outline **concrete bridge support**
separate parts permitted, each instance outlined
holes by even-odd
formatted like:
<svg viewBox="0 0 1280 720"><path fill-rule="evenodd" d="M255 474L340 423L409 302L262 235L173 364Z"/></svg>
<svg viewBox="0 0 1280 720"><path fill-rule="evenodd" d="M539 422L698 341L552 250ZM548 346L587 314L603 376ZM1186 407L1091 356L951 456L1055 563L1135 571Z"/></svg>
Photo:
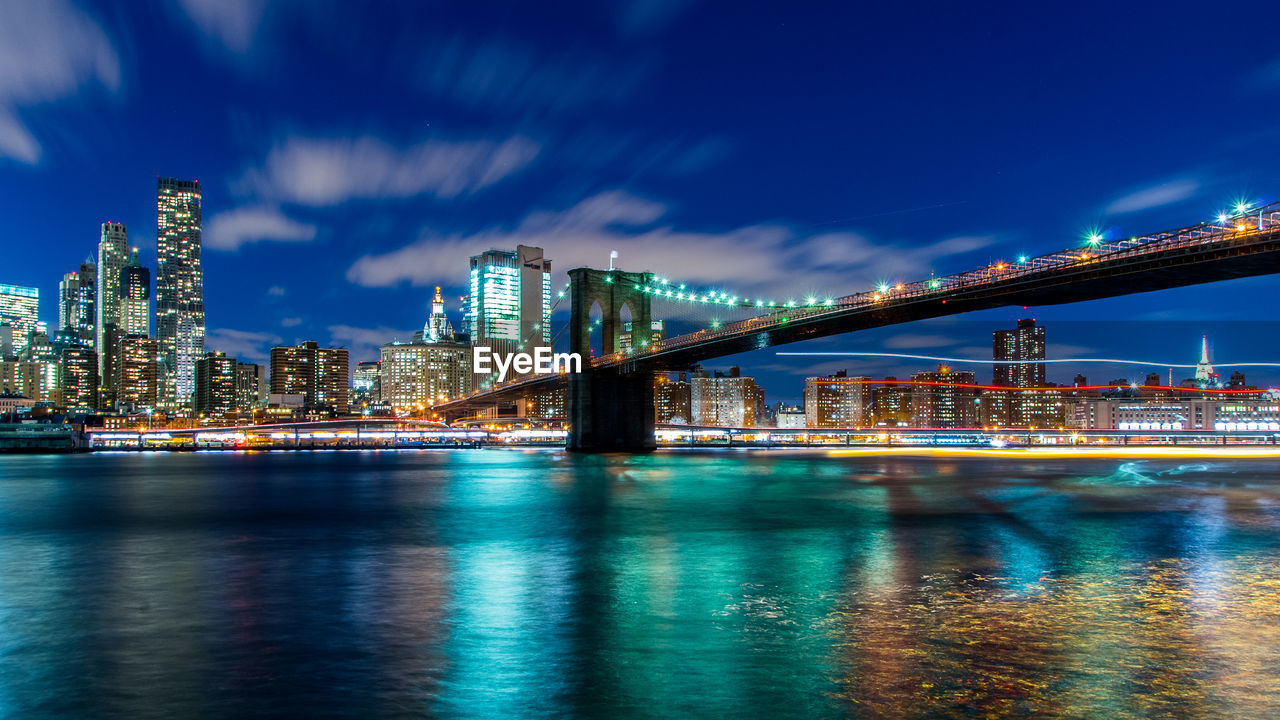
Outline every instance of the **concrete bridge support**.
<svg viewBox="0 0 1280 720"><path fill-rule="evenodd" d="M590 315L592 307L598 305L601 311L602 354L608 355L622 351L621 340L624 332L623 307L628 308L631 318L631 341L638 346L649 341L651 333L650 296L639 289L653 282L652 274L583 268L569 270L571 302L570 350L584 358L583 373L568 376L567 412L569 425L568 450L584 452L648 452L656 448L652 372L629 372L625 364L620 369L593 369L590 364L592 331Z"/></svg>

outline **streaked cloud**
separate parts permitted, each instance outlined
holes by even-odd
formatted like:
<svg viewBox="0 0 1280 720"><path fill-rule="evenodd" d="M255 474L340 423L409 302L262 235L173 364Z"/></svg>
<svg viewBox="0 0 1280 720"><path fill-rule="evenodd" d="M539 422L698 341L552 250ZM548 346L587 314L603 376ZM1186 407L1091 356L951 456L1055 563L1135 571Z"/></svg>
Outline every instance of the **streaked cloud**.
<svg viewBox="0 0 1280 720"><path fill-rule="evenodd" d="M40 141L21 118L23 110L37 105L66 99L95 84L113 92L119 89L121 82L121 63L117 52L103 28L91 17L64 0L0 0L0 155L31 165L38 164L43 153Z"/></svg>
<svg viewBox="0 0 1280 720"><path fill-rule="evenodd" d="M298 317L286 317L281 319L281 327L295 327L299 325L303 322L302 318Z"/></svg>
<svg viewBox="0 0 1280 720"><path fill-rule="evenodd" d="M266 4L265 0L179 0L179 5L189 18L204 35L218 42L234 53L245 53L250 49L262 19Z"/></svg>
<svg viewBox="0 0 1280 720"><path fill-rule="evenodd" d="M220 328L207 331L205 343L207 350L220 351L243 360L249 360L263 362L268 359L270 348L282 344L282 338L278 335L266 332L245 331L226 328Z"/></svg>
<svg viewBox="0 0 1280 720"><path fill-rule="evenodd" d="M353 369L357 362L379 358L381 345L397 340L407 342L412 338L415 330L406 330L383 326L368 328L340 324L328 326L332 345L348 348L350 362Z"/></svg>
<svg viewBox="0 0 1280 720"><path fill-rule="evenodd" d="M934 334L904 333L888 337L881 343L885 349L914 349L948 347L957 344L959 340L946 336Z"/></svg>
<svg viewBox="0 0 1280 720"><path fill-rule="evenodd" d="M309 242L315 238L317 231L315 226L294 220L284 215L277 207L245 207L216 214L205 223L203 239L204 247L221 250L236 250L247 244L262 242Z"/></svg>
<svg viewBox="0 0 1280 720"><path fill-rule="evenodd" d="M1133 191L1115 199L1103 209L1105 214L1122 214L1140 211L1177 203L1192 197L1198 190L1201 185L1197 181L1184 178Z"/></svg>
<svg viewBox="0 0 1280 720"><path fill-rule="evenodd" d="M681 229L660 223L669 214L666 205L617 190L592 196L562 211L532 211L513 228L493 227L473 233L442 234L427 228L416 242L390 252L369 254L356 260L346 275L355 284L372 287L455 283L469 256L486 247L513 247L517 244L542 246L558 268L606 266L610 249L620 251L619 267L651 271L687 282L719 286L743 293L774 292L838 294L866 289L879 280L927 277L932 263L943 258L976 250L995 242L993 237L950 238L918 246L875 241L853 232L806 236L785 224L756 224L715 232Z"/></svg>
<svg viewBox="0 0 1280 720"><path fill-rule="evenodd" d="M238 184L238 189L266 199L315 206L333 205L356 199L408 198L426 194L442 199L450 199L486 188L527 167L540 153L539 144L525 137L513 136L498 142L485 140L457 141L430 139L402 149L372 136L353 138L319 138L292 136L271 150L262 167L249 170Z"/></svg>

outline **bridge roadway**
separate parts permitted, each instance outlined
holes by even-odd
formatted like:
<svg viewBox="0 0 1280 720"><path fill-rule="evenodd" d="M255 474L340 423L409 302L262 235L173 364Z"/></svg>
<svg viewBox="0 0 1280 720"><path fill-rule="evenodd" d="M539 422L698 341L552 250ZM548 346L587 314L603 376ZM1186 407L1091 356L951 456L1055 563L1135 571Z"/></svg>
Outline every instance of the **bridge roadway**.
<svg viewBox="0 0 1280 720"><path fill-rule="evenodd" d="M1280 207L1278 203L1217 223L1206 223L1148 235L1123 239L1016 261L1000 262L962 273L849 295L827 304L772 308L767 314L655 342L650 347L591 359L591 368L636 372L681 370L713 358L839 334L998 307L1063 304L1280 272ZM437 405L435 411L452 417L565 385L564 376L544 375L523 378ZM654 297L669 298L659 287ZM749 300L733 304L751 308Z"/></svg>

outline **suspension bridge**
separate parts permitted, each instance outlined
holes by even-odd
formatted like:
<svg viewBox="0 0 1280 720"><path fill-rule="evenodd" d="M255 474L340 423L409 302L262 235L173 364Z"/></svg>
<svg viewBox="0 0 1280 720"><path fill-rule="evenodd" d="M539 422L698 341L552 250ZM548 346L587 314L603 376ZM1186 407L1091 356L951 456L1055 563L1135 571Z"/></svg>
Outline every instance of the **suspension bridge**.
<svg viewBox="0 0 1280 720"><path fill-rule="evenodd" d="M434 407L445 418L459 418L567 385L569 449L588 451L642 451L654 448L653 373L680 370L713 358L839 334L998 307L1063 304L1280 272L1280 202L1259 207L1240 206L1208 222L1145 235L1114 239L1093 234L1080 246L1038 256L1021 256L955 274L902 283L884 284L840 297L776 300L679 283L650 273L608 269L578 268L569 271L569 349L588 359L581 374L527 376L486 387ZM744 319L713 323L704 329L659 340L649 340L654 301L750 314ZM629 313L633 340L624 348L624 317ZM591 353L593 333L599 331L601 352ZM600 308L600 320L590 318L594 307Z"/></svg>

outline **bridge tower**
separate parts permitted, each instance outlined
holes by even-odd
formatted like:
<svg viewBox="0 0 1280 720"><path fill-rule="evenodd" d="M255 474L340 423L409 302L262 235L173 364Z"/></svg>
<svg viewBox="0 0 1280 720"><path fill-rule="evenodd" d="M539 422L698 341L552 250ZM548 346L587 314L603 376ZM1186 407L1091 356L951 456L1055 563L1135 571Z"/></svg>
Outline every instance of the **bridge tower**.
<svg viewBox="0 0 1280 720"><path fill-rule="evenodd" d="M643 452L654 450L653 372L640 372L623 365L617 369L595 369L591 367L591 309L598 304L601 309L602 352L606 355L618 352L624 327L622 308L628 308L631 316L633 343L648 339L652 322L650 296L639 289L653 282L652 274L585 268L569 269L571 303L570 332L570 352L579 353L583 360L582 373L568 376L569 450L587 452Z"/></svg>

